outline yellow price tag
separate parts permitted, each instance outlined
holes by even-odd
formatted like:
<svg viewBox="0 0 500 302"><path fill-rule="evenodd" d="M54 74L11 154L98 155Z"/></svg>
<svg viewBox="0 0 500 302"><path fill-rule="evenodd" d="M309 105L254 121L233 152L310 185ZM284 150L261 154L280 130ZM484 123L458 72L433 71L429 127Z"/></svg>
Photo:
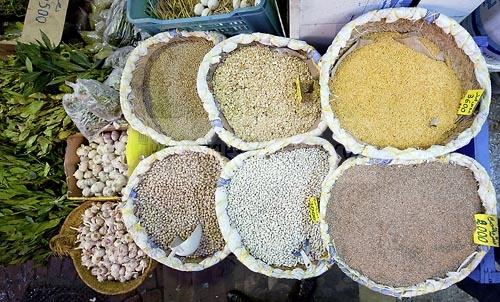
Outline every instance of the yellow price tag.
<svg viewBox="0 0 500 302"><path fill-rule="evenodd" d="M161 145L157 144L157 143L147 136L142 134L131 128L128 128L127 132L128 136L126 148L125 152L128 166L128 172L130 176L135 168L142 159L142 157L146 157L157 151L161 149Z"/></svg>
<svg viewBox="0 0 500 302"><path fill-rule="evenodd" d="M309 212L309 216L312 222L316 223L319 222L319 206L318 199L315 197L313 196L308 199Z"/></svg>
<svg viewBox="0 0 500 302"><path fill-rule="evenodd" d="M478 89L474 90L467 90L465 96L461 99L458 111L457 113L460 115L471 115L479 102L480 99L484 92L484 89Z"/></svg>
<svg viewBox="0 0 500 302"><path fill-rule="evenodd" d="M496 215L480 214L475 214L474 219L475 217L476 228L474 232L474 243L481 245L485 245L490 246L499 247L499 238L498 221Z"/></svg>
<svg viewBox="0 0 500 302"><path fill-rule="evenodd" d="M303 98L302 95L300 79L298 77L295 81L296 90L295 95L298 100L299 103L302 103Z"/></svg>

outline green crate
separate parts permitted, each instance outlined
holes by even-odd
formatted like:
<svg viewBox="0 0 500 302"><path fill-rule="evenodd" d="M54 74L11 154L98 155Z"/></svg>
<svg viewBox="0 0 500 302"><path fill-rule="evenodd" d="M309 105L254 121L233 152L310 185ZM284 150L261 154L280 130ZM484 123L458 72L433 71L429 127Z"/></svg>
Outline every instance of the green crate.
<svg viewBox="0 0 500 302"><path fill-rule="evenodd" d="M223 14L168 20L164 20L156 19L146 14L146 4L147 0L127 0L127 15L129 20L139 28L151 34L154 34L174 29L192 31L216 31L228 36L230 36L242 33L261 32L276 35L282 35L282 32L276 6L275 0L262 0L258 5L250 7L237 9L229 13Z"/></svg>

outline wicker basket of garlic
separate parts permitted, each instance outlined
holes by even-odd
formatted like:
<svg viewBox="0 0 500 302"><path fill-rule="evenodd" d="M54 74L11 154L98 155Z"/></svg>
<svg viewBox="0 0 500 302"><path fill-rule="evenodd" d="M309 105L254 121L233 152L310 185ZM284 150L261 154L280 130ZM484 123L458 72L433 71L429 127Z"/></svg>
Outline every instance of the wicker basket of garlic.
<svg viewBox="0 0 500 302"><path fill-rule="evenodd" d="M126 230L122 220L118 202L110 201L86 201L70 213L66 219L58 235L54 236L50 242L50 247L56 254L70 256L81 279L90 287L96 291L108 295L116 295L131 291L138 287L155 268L156 262L147 256L133 241L130 235Z"/></svg>

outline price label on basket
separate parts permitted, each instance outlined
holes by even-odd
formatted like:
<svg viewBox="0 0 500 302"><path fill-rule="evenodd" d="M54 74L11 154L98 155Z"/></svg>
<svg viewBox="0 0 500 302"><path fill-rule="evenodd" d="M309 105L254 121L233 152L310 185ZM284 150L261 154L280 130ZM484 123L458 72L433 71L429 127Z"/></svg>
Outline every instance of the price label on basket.
<svg viewBox="0 0 500 302"><path fill-rule="evenodd" d="M499 247L499 233L497 216L493 215L483 214L475 214L474 218L475 218L476 227L474 233L474 243L481 245L485 245L490 246Z"/></svg>
<svg viewBox="0 0 500 302"><path fill-rule="evenodd" d="M471 115L479 102L481 97L484 93L484 89L478 89L474 90L467 90L465 96L461 99L458 111L457 113L460 115Z"/></svg>
<svg viewBox="0 0 500 302"><path fill-rule="evenodd" d="M22 42L31 42L42 41L42 36L41 32L45 33L51 42L57 46L60 42L62 37L69 0L30 0L28 6L25 18L22 36L21 39Z"/></svg>
<svg viewBox="0 0 500 302"><path fill-rule="evenodd" d="M313 196L308 199L309 212L309 216L312 222L316 223L319 222L319 205L318 200L317 198Z"/></svg>

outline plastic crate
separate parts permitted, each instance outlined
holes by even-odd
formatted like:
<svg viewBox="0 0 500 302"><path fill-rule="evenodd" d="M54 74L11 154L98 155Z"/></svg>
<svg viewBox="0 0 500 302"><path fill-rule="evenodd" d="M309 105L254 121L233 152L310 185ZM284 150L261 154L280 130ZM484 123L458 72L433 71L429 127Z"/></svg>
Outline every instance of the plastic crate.
<svg viewBox="0 0 500 302"><path fill-rule="evenodd" d="M489 158L489 138L488 123L485 123L477 136L466 146L458 150L458 152L476 159L486 170L491 175L491 168ZM468 276L475 281L483 284L500 283L500 273L496 270L494 253L499 251L497 249L491 248L477 268Z"/></svg>
<svg viewBox="0 0 500 302"><path fill-rule="evenodd" d="M155 19L145 13L147 0L127 0L127 16L130 22L149 33L154 34L174 29L193 31L217 31L228 36L244 33L259 32L267 33L277 35L282 35L282 32L275 2L275 0L263 0L256 6L245 8L240 8L226 14L168 20Z"/></svg>

